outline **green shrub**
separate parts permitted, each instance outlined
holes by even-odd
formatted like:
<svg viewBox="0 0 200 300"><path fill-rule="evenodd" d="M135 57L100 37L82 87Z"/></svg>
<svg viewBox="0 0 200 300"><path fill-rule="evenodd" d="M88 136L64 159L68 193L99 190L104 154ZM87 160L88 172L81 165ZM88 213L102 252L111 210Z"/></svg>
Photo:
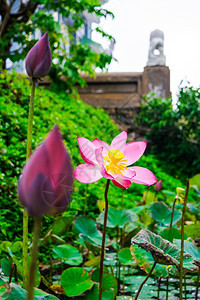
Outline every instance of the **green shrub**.
<svg viewBox="0 0 200 300"><path fill-rule="evenodd" d="M28 105L30 92L30 82L23 76L12 73L1 72L0 75L0 197L1 219L0 239L5 239L4 234L9 241L13 239L17 240L21 239L22 233L22 209L17 200L17 181L25 161ZM39 86L36 91L35 110L33 132L33 150L41 142L52 128L55 123L59 125L69 152L73 162L74 167L83 162L79 152L77 140L77 136L82 136L91 140L97 137L109 143L119 132L117 126L113 123L108 115L102 109L91 107L83 102L74 95L68 95L66 90L59 91L55 86L50 90ZM136 164L147 168L154 172L158 179L163 179L164 188L175 192L176 186L183 186L180 181L164 173L161 167L163 162L157 160L151 155L144 156ZM97 215L99 212L96 202L104 199L105 178L98 182L88 185L87 198L87 215ZM84 209L87 185L75 181L72 197L72 202L69 209L73 212L75 209L82 213ZM143 193L148 188L142 185L132 184L130 188L123 192L123 205L130 208L140 201ZM109 200L110 204L118 206L122 198L122 190L111 185L109 193ZM45 218L45 223L47 223L52 219Z"/></svg>
<svg viewBox="0 0 200 300"><path fill-rule="evenodd" d="M165 99L166 98L159 99L151 95L146 96L142 105L141 111L137 117L136 124L146 128L145 135L150 143L151 149L151 153L156 154L157 158L163 161L162 165L165 170L172 175L176 174L178 176L183 180L192 176L200 172L200 94L200 89L195 89L191 87L180 87L179 96L177 104L175 108L173 107L171 98Z"/></svg>

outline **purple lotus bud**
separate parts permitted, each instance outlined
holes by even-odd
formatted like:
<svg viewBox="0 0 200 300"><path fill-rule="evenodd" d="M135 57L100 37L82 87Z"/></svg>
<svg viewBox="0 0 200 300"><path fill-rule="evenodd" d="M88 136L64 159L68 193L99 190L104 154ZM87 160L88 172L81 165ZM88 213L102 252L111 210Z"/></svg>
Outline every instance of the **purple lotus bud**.
<svg viewBox="0 0 200 300"><path fill-rule="evenodd" d="M48 33L45 33L41 39L33 46L26 56L25 65L27 73L30 77L36 78L40 78L44 77L49 73L51 66L52 59L51 52L48 39Z"/></svg>
<svg viewBox="0 0 200 300"><path fill-rule="evenodd" d="M58 214L63 212L70 202L70 195L72 191L73 181L73 170L71 161L63 142L58 126L55 126L44 141L34 152L26 164L18 183L18 191L19 199L22 204L27 210L29 214L34 217L39 217L45 214Z"/></svg>
<svg viewBox="0 0 200 300"><path fill-rule="evenodd" d="M154 188L156 192L160 192L162 189L162 180L160 180L155 184Z"/></svg>

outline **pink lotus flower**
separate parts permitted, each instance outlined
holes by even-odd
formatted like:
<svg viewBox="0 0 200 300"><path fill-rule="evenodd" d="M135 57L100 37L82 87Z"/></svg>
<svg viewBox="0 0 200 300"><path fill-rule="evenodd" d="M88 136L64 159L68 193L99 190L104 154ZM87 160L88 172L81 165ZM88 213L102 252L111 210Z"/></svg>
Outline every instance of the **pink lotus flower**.
<svg viewBox="0 0 200 300"><path fill-rule="evenodd" d="M51 52L48 39L48 33L45 33L42 37L31 49L28 53L26 57L25 63L25 67L28 75L31 77L36 78L40 78L44 77L49 73L51 66L52 59L51 54Z"/></svg>
<svg viewBox="0 0 200 300"><path fill-rule="evenodd" d="M63 212L66 208L70 201L70 195L72 191L73 179L73 170L70 158L64 145L62 139L58 126L55 126L44 141L34 152L24 167L22 175L19 180L18 187L18 191L19 199L23 206L25 206L29 214L34 217L38 217L47 214L57 214Z"/></svg>
<svg viewBox="0 0 200 300"><path fill-rule="evenodd" d="M126 189L130 187L132 181L140 184L151 185L157 182L155 175L147 169L142 167L128 167L137 161L141 157L144 152L146 147L146 141L136 142L126 144L127 137L127 133L124 131L116 136L113 140L110 146L106 143L98 139L94 139L92 142L85 138L81 137L77 138L81 155L85 163L80 165L75 169L74 173L74 177L79 181L83 183L91 183L96 181L104 177L108 179L112 180L113 184L118 187Z"/></svg>

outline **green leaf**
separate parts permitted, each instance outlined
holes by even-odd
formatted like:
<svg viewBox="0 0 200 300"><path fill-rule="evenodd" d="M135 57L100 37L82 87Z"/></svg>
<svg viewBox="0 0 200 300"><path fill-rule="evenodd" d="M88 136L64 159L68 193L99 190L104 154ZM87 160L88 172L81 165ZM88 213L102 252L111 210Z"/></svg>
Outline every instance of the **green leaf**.
<svg viewBox="0 0 200 300"><path fill-rule="evenodd" d="M190 177L189 183L190 181L190 187L193 187L198 190L199 193L200 191L200 174L198 174L194 175L191 179Z"/></svg>
<svg viewBox="0 0 200 300"><path fill-rule="evenodd" d="M94 284L93 288L89 291L87 291L85 296L84 299L85 300L92 300L97 299L99 298L99 294L98 285L96 284ZM102 293L102 300L114 300L115 298L114 292L112 288L108 289L110 290L104 291ZM78 300L78 298L76 299Z"/></svg>
<svg viewBox="0 0 200 300"><path fill-rule="evenodd" d="M194 258L196 261L200 262L200 249L196 247L193 243L188 241L184 241L184 251ZM180 250L181 248L181 240L179 239L174 239L174 243L177 245Z"/></svg>
<svg viewBox="0 0 200 300"><path fill-rule="evenodd" d="M69 268L64 271L61 276L61 284L63 287L67 296L70 297L76 296L79 295L89 289L94 285L94 282L92 281L90 276L88 272L83 269L84 268L72 267L74 268Z"/></svg>
<svg viewBox="0 0 200 300"><path fill-rule="evenodd" d="M147 191L143 192L143 198L142 198L145 202L146 203L148 204L154 202L155 200L155 193L154 193L150 191Z"/></svg>
<svg viewBox="0 0 200 300"><path fill-rule="evenodd" d="M172 209L169 208L165 203L161 202L156 202L150 207L152 217L158 222L165 225L165 226L169 226L171 221ZM173 223L174 224L178 222L181 218L182 214L180 211L176 210L174 210Z"/></svg>
<svg viewBox="0 0 200 300"><path fill-rule="evenodd" d="M1 264L2 272L7 276L9 276L11 271L12 261L5 258L3 259L1 259Z"/></svg>
<svg viewBox="0 0 200 300"><path fill-rule="evenodd" d="M2 300L16 300L20 299L21 300L26 300L27 295L27 291L23 289L20 285L12 283L8 286L9 288L8 290L7 288L7 284L5 289L4 287L0 289L0 295ZM34 289L34 300L42 300L46 299L50 300L54 300L58 299L58 298L39 289L35 288Z"/></svg>
<svg viewBox="0 0 200 300"><path fill-rule="evenodd" d="M184 231L187 236L193 239L199 238L200 236L200 224L192 224L190 225L185 225L184 227Z"/></svg>
<svg viewBox="0 0 200 300"><path fill-rule="evenodd" d="M151 254L152 253L145 251L147 250L142 249L137 245L132 245L131 248L131 253L134 260L140 268L148 274L152 267L154 263L154 259ZM169 275L168 271L167 270L167 266L156 264L155 269L154 267L153 274L157 277L168 277Z"/></svg>
<svg viewBox="0 0 200 300"><path fill-rule="evenodd" d="M125 224L132 221L133 222L137 220L138 219L137 215L133 211L125 209L117 210L115 208L111 207L109 207L108 212L107 227L110 228L114 228L118 226L119 228L123 228ZM104 211L98 216L97 221L97 223L103 225L104 219Z"/></svg>
<svg viewBox="0 0 200 300"><path fill-rule="evenodd" d="M177 267L179 267L180 250L173 244L150 231L149 230L145 230L141 229L132 240L131 239L132 244L136 244L143 249L147 250L145 251L150 251L155 261L158 263L166 265L174 265Z"/></svg>
<svg viewBox="0 0 200 300"><path fill-rule="evenodd" d="M118 259L120 260L121 264L128 265L133 265L134 263L132 258L131 253L129 248L125 248L121 250L118 253Z"/></svg>
<svg viewBox="0 0 200 300"><path fill-rule="evenodd" d="M90 243L101 246L102 240L102 234L99 230L98 231L95 223L92 219L85 217L80 216L74 223L74 224L73 228L74 232L78 232L80 237L84 240ZM110 240L109 239L106 235L106 244L108 244Z"/></svg>
<svg viewBox="0 0 200 300"><path fill-rule="evenodd" d="M49 229L50 231L52 228L52 234L60 236L61 235L65 233L68 228L71 224L74 219L74 216L70 215L65 215L67 216L62 216L55 220L55 221L51 226Z"/></svg>
<svg viewBox="0 0 200 300"><path fill-rule="evenodd" d="M118 288L117 284L117 280L116 279L112 274L108 273L103 272L105 273L103 273L103 277L102 290L105 291L110 291L108 290L113 289L115 296L116 296ZM100 282L99 281L100 272L98 268L97 270L95 270L92 274L92 280L96 282Z"/></svg>
<svg viewBox="0 0 200 300"><path fill-rule="evenodd" d="M173 240L174 238L179 239L181 238L181 234L177 228L166 228L160 232L160 235L162 238L171 242L173 242Z"/></svg>
<svg viewBox="0 0 200 300"><path fill-rule="evenodd" d="M53 248L53 257L55 258L59 258L66 263L70 265L77 265L81 264L83 260L82 256L79 252L78 249L70 245L64 244L66 245L59 245Z"/></svg>

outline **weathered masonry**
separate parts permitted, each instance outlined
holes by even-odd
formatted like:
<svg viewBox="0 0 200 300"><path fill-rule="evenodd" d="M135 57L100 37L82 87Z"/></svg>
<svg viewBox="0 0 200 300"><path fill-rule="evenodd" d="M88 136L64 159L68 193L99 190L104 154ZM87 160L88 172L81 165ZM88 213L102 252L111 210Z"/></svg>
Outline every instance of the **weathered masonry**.
<svg viewBox="0 0 200 300"><path fill-rule="evenodd" d="M79 92L82 99L87 103L96 107L101 107L107 109L111 109L116 108L120 109L127 108L133 108L140 107L142 98L142 96L150 92L154 92L157 97L170 97L170 72L168 67L164 66L148 66L144 68L144 73L101 73L96 75L96 78L92 78L85 76L84 78L87 83L87 86L83 88L79 88Z"/></svg>
<svg viewBox="0 0 200 300"><path fill-rule="evenodd" d="M117 73L104 73L96 74L96 78L91 78L88 76L83 77L88 85L83 88L79 88L79 92L81 99L87 103L96 107L100 107L106 109L122 129L129 131L133 128L133 116L137 113L140 108L143 96L149 92L153 92L156 97L171 97L170 86L170 70L165 64L165 57L163 52L164 42L164 34L159 30L154 30L150 36L150 47L149 49L147 66L145 67L143 72Z"/></svg>

